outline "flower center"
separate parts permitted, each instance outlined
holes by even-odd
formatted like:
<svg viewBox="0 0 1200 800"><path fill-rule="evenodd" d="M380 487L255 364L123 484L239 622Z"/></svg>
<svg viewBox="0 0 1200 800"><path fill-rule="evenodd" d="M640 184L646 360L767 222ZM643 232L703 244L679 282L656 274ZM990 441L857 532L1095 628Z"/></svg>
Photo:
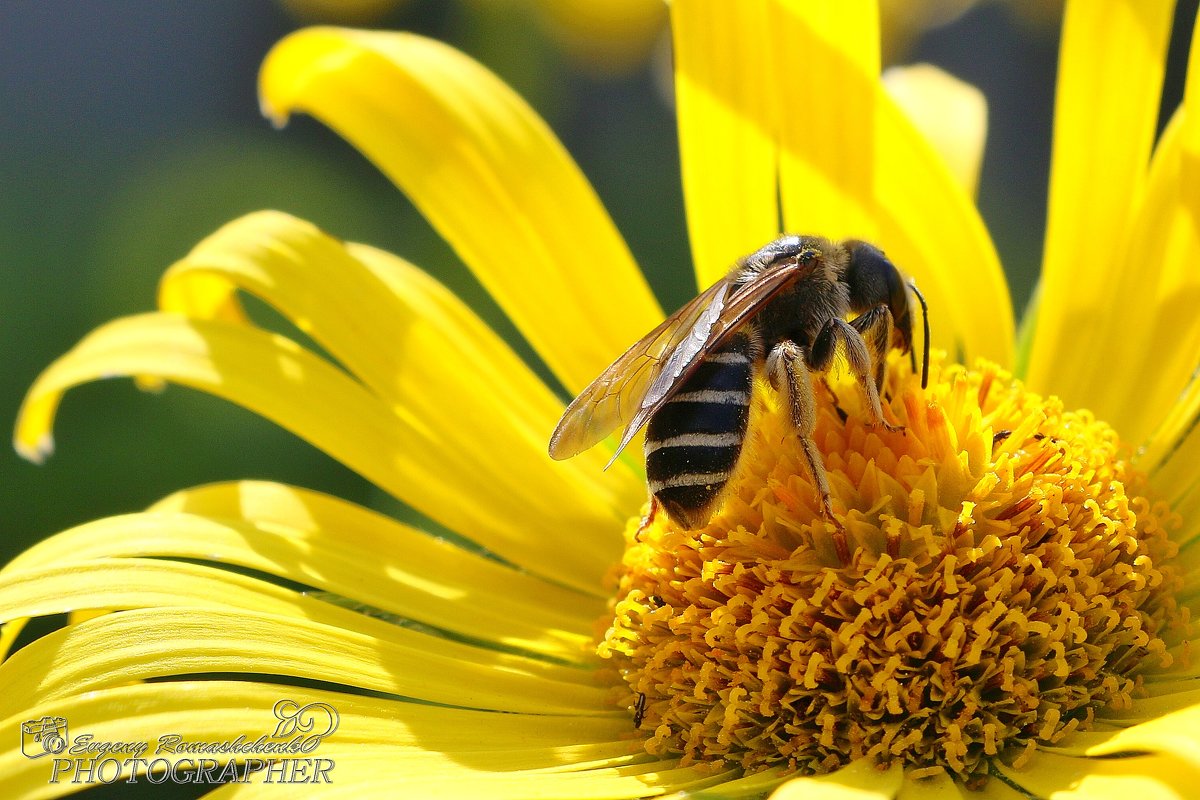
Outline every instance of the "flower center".
<svg viewBox="0 0 1200 800"><path fill-rule="evenodd" d="M1052 743L1090 724L1097 709L1126 707L1139 688L1138 665L1170 663L1162 633L1184 620L1173 599L1179 582L1166 529L1179 523L1166 506L1145 499L1146 482L1124 459L1115 431L1086 411L1065 412L1057 398L1039 398L994 365L933 367L929 389L923 390L902 359L893 358L885 387L885 411L905 432L867 427L861 394L850 378L830 376L830 391L818 388L817 444L828 472L837 523L825 519L780 396L758 386L744 452L719 509L702 529L687 531L660 512L630 523L611 625L598 648L624 679L621 693L654 755L680 754L685 762L736 763L749 770L781 765L806 773L824 773L865 756L933 773L946 768L969 785L982 785L994 756L1019 766L1038 744Z"/></svg>

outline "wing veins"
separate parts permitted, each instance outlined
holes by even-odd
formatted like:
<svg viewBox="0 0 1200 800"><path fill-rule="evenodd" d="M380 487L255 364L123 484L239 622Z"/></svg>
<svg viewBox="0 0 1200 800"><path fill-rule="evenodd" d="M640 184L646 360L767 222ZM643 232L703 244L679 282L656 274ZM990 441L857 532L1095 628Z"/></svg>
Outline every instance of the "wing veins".
<svg viewBox="0 0 1200 800"><path fill-rule="evenodd" d="M729 302L721 310L695 352L689 355L674 376L664 381L665 371L661 372L644 397L642 405L635 417L629 422L610 465L633 437L670 398L703 361L705 357L725 343L731 335L737 331L748 318L785 288L799 275L800 265L793 261L766 272L734 293Z"/></svg>
<svg viewBox="0 0 1200 800"><path fill-rule="evenodd" d="M793 260L762 273L730 293L734 274L718 282L684 306L623 353L568 406L550 441L549 454L557 460L569 458L595 445L624 422L625 426L619 445L606 466L610 466L650 417L664 405L709 353L721 346L755 312L789 285L801 273L801 265Z"/></svg>
<svg viewBox="0 0 1200 800"><path fill-rule="evenodd" d="M557 460L569 458L593 446L634 415L647 387L653 382L657 373L655 369L679 344L714 301L721 302L729 280L722 280L691 300L623 353L568 405L550 441L549 454Z"/></svg>

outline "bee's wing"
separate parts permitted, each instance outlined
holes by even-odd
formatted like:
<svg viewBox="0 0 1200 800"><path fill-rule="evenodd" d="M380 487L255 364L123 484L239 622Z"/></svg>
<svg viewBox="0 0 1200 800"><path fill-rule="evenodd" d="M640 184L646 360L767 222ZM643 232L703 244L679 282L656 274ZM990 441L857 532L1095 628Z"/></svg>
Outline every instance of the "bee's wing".
<svg viewBox="0 0 1200 800"><path fill-rule="evenodd" d="M693 328L693 335L686 338L668 357L643 397L641 407L628 424L617 450L618 455L639 429L670 399L678 388L705 358L724 343L745 321L798 277L807 268L795 261L788 261L763 272L729 296L704 330L699 323Z"/></svg>
<svg viewBox="0 0 1200 800"><path fill-rule="evenodd" d="M730 293L731 279L724 278L686 305L627 351L572 402L551 439L550 454L555 459L568 458L593 446L624 422L625 428L613 460L654 413L661 408L704 358L718 347L754 313L799 275L802 267L795 262L787 262L762 273L751 282Z"/></svg>
<svg viewBox="0 0 1200 800"><path fill-rule="evenodd" d="M643 398L671 354L697 330L707 331L723 307L730 284L728 279L723 279L690 301L622 354L573 400L564 413L550 440L549 453L556 460L567 459L594 446L623 424L629 425L644 404ZM626 427L626 442L634 434Z"/></svg>

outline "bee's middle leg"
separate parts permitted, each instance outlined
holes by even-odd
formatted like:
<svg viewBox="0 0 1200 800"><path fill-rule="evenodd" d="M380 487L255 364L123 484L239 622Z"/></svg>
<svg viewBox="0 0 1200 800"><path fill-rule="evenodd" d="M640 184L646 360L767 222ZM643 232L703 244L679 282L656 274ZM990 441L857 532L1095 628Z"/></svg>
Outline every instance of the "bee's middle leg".
<svg viewBox="0 0 1200 800"><path fill-rule="evenodd" d="M784 340L774 346L767 357L766 366L767 375L772 385L777 391L786 392L789 403L792 425L798 436L813 480L820 497L822 514L828 519L833 519L829 483L820 452L812 438L816 423L816 406L810 372L806 363L804 350L793 341Z"/></svg>
<svg viewBox="0 0 1200 800"><path fill-rule="evenodd" d="M882 382L882 370L873 375L873 361L864 336L850 324L839 318L832 318L824 325L816 337L810 350L808 367L823 372L831 367L840 342L852 373L866 395L869 415L868 425L880 425L891 432L903 432L903 426L893 425L884 419L877 381ZM872 328L891 324L890 312L881 321L875 320ZM877 330L871 329L872 340L878 337ZM882 366L884 356L879 356L876 360Z"/></svg>

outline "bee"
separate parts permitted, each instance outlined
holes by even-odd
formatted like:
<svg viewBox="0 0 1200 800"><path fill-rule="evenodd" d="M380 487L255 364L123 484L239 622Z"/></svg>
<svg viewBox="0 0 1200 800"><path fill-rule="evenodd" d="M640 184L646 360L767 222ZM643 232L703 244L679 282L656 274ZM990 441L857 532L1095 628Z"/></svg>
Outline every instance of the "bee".
<svg viewBox="0 0 1200 800"><path fill-rule="evenodd" d="M637 432L646 425L645 454L649 492L674 520L692 530L704 524L737 464L746 437L754 375L764 375L777 392L785 393L792 423L819 498L823 515L832 521L830 487L820 452L812 438L817 420L812 375L829 371L839 351L865 394L867 422L894 431L904 430L884 420L881 399L887 352L892 346L908 354L914 372L912 291L922 306L924 329L922 388L928 383L929 327L925 298L877 247L857 239L835 243L822 237L789 235L778 239L737 262L726 276L682 307L620 356L569 404L549 442L549 455L559 461L587 450L624 424L623 433L612 463Z"/></svg>

